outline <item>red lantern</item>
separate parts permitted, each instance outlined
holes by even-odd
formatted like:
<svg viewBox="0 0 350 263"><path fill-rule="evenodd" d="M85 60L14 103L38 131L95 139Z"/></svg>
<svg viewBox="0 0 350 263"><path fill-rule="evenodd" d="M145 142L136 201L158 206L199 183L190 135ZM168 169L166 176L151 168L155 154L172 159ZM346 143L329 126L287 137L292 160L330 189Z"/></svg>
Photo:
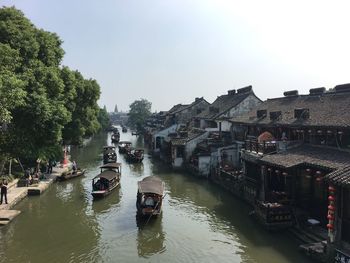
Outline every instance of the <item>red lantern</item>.
<svg viewBox="0 0 350 263"><path fill-rule="evenodd" d="M334 215L330 214L328 214L327 219L330 220L334 220Z"/></svg>
<svg viewBox="0 0 350 263"><path fill-rule="evenodd" d="M335 227L331 224L327 224L327 228L331 230L335 229L333 228Z"/></svg>
<svg viewBox="0 0 350 263"><path fill-rule="evenodd" d="M328 210L333 211L335 211L335 207L333 205L329 205L328 208Z"/></svg>
<svg viewBox="0 0 350 263"><path fill-rule="evenodd" d="M331 186L329 186L328 189L330 192L335 192L336 191L335 187Z"/></svg>
<svg viewBox="0 0 350 263"><path fill-rule="evenodd" d="M335 201L335 197L333 196L329 196L328 199L330 201Z"/></svg>

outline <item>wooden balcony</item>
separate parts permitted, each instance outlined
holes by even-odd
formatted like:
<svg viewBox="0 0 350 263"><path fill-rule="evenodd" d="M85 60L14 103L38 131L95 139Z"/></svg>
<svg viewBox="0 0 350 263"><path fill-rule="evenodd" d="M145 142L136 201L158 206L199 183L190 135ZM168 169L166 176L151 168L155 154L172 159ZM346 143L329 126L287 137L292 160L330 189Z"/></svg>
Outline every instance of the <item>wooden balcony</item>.
<svg viewBox="0 0 350 263"><path fill-rule="evenodd" d="M260 154L264 154L273 153L277 152L277 142L265 142L259 143L258 141L254 140L246 140L245 143L245 150L249 152Z"/></svg>

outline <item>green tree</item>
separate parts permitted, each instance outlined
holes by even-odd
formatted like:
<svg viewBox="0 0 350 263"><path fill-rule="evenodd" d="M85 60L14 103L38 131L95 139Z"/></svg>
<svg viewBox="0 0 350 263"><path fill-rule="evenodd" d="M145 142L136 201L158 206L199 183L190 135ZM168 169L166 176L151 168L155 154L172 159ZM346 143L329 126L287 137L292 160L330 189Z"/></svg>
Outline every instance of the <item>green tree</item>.
<svg viewBox="0 0 350 263"><path fill-rule="evenodd" d="M56 34L37 28L18 10L13 7L2 7L0 11L0 124L8 123L8 130L0 134L0 154L10 157L18 157L22 159L34 160L38 158L45 159L58 156L62 153L61 142L80 143L83 137L89 136L99 131L100 125L98 120L100 109L97 104L100 94L100 88L97 82L91 79L86 79L77 71L73 71L68 68L60 66L64 53L61 40Z"/></svg>
<svg viewBox="0 0 350 263"><path fill-rule="evenodd" d="M98 120L100 124L102 130L106 130L111 124L108 113L105 105L103 108L100 108L98 118Z"/></svg>
<svg viewBox="0 0 350 263"><path fill-rule="evenodd" d="M128 123L132 128L135 128L140 131L144 129L143 128L147 119L151 114L151 109L152 103L145 99L135 100L130 106L129 105L130 109L128 115L129 116Z"/></svg>
<svg viewBox="0 0 350 263"><path fill-rule="evenodd" d="M74 94L71 94L72 98L66 102L66 107L70 109L72 113L71 121L66 125L63 131L64 142L68 144L81 144L84 137L88 137L96 133L100 130L101 126L98 120L98 115L100 110L97 104L100 94L100 88L97 82L91 79L89 80L84 79L79 71L74 71L72 76L67 69L65 74L66 76L64 79L66 86L71 85L75 87ZM73 89L67 89L67 91L71 91Z"/></svg>
<svg viewBox="0 0 350 263"><path fill-rule="evenodd" d="M0 9L0 50L1 59L0 82L1 98L11 105L10 109L5 106L1 114L6 121L11 121L7 132L3 134L0 139L1 148L7 155L15 157L21 156L29 159L44 158L58 154L59 144L62 138L62 128L70 119L70 115L64 104L64 84L60 76L59 64L64 53L59 38L54 34L37 29L20 11L12 7ZM1 94L6 93L7 97Z"/></svg>

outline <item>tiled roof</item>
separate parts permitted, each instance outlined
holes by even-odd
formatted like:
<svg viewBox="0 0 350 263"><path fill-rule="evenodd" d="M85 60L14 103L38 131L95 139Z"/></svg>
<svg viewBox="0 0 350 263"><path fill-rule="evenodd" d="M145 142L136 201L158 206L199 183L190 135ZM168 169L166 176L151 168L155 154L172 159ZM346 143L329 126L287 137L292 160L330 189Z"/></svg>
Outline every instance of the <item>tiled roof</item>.
<svg viewBox="0 0 350 263"><path fill-rule="evenodd" d="M184 105L182 104L179 104L175 105L166 113L171 114L172 114L180 110L182 110L188 107L190 105L186 104Z"/></svg>
<svg viewBox="0 0 350 263"><path fill-rule="evenodd" d="M201 131L197 130L195 131L190 131L186 137L174 138L171 139L171 144L179 146L184 145L188 142L192 140L205 133L205 131Z"/></svg>
<svg viewBox="0 0 350 263"><path fill-rule="evenodd" d="M322 94L289 96L275 99L269 99L256 107L248 113L232 118L231 121L235 123L270 125L307 126L317 126L340 127L350 127L350 92L327 92ZM295 109L303 112L300 118L295 118ZM270 113L279 115L275 120L271 120ZM258 110L263 116L258 118Z"/></svg>
<svg viewBox="0 0 350 263"><path fill-rule="evenodd" d="M325 177L326 181L330 182L336 185L340 185L349 188L350 186L350 166L347 166L343 168L332 172L326 175Z"/></svg>
<svg viewBox="0 0 350 263"><path fill-rule="evenodd" d="M192 107L198 104L203 101L207 102L208 106L209 104L203 97L201 98L196 98L195 101L194 101L190 104L182 105L182 104L174 106L173 108L177 106L179 106L171 111L172 112L168 111L170 112L168 113L175 114L184 110Z"/></svg>
<svg viewBox="0 0 350 263"><path fill-rule="evenodd" d="M196 116L196 118L207 119L214 119L225 113L240 103L250 95L252 94L251 88L250 86L250 90L248 92L240 93L231 93L219 96L207 109Z"/></svg>
<svg viewBox="0 0 350 263"><path fill-rule="evenodd" d="M278 153L269 155L265 155L259 160L263 162L285 168L290 168L302 164L318 166L322 167L326 169L341 169L345 167L350 165L350 153L333 149L327 149L320 147L308 145L302 145L302 146L292 149L282 153Z"/></svg>

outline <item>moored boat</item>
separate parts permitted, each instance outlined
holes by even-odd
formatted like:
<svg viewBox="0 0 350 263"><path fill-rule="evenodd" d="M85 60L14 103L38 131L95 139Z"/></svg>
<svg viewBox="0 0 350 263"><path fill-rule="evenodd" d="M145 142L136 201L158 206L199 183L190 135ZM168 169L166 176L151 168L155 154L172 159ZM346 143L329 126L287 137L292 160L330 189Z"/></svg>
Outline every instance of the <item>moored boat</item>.
<svg viewBox="0 0 350 263"><path fill-rule="evenodd" d="M94 198L98 198L103 197L107 195L120 184L121 172L121 164L119 163L109 163L100 167L101 171L100 172L97 176L93 178L92 183L92 193L91 193Z"/></svg>
<svg viewBox="0 0 350 263"><path fill-rule="evenodd" d="M285 205L278 203L272 203L260 201L257 200L254 207L252 214L265 228L272 231L291 227L294 223L293 220L293 216L291 208L287 205Z"/></svg>
<svg viewBox="0 0 350 263"><path fill-rule="evenodd" d="M83 176L85 174L86 170L84 169L79 169L79 168L75 171L71 170L71 171L64 173L61 175L56 177L56 180L59 181L63 181L67 180L81 176Z"/></svg>
<svg viewBox="0 0 350 263"><path fill-rule="evenodd" d="M124 125L122 128L122 132L125 133L127 132L127 129Z"/></svg>
<svg viewBox="0 0 350 263"><path fill-rule="evenodd" d="M164 195L164 191L165 185L163 181L157 177L153 176L149 176L138 182L138 188L136 205L137 209L137 214L140 216L148 216L159 215L162 210L162 203Z"/></svg>
<svg viewBox="0 0 350 263"><path fill-rule="evenodd" d="M120 140L120 135L119 131L114 133L113 133L111 137L112 144L113 143L118 143Z"/></svg>
<svg viewBox="0 0 350 263"><path fill-rule="evenodd" d="M131 142L127 141L120 141L118 145L118 147L119 153L123 154L126 153L127 153L127 152L131 147Z"/></svg>
<svg viewBox="0 0 350 263"><path fill-rule="evenodd" d="M127 151L126 156L127 161L130 162L138 163L143 161L144 155L144 150L142 149L134 149Z"/></svg>
<svg viewBox="0 0 350 263"><path fill-rule="evenodd" d="M114 146L105 146L103 149L103 162L104 164L111 163L115 163L117 160L116 147Z"/></svg>

